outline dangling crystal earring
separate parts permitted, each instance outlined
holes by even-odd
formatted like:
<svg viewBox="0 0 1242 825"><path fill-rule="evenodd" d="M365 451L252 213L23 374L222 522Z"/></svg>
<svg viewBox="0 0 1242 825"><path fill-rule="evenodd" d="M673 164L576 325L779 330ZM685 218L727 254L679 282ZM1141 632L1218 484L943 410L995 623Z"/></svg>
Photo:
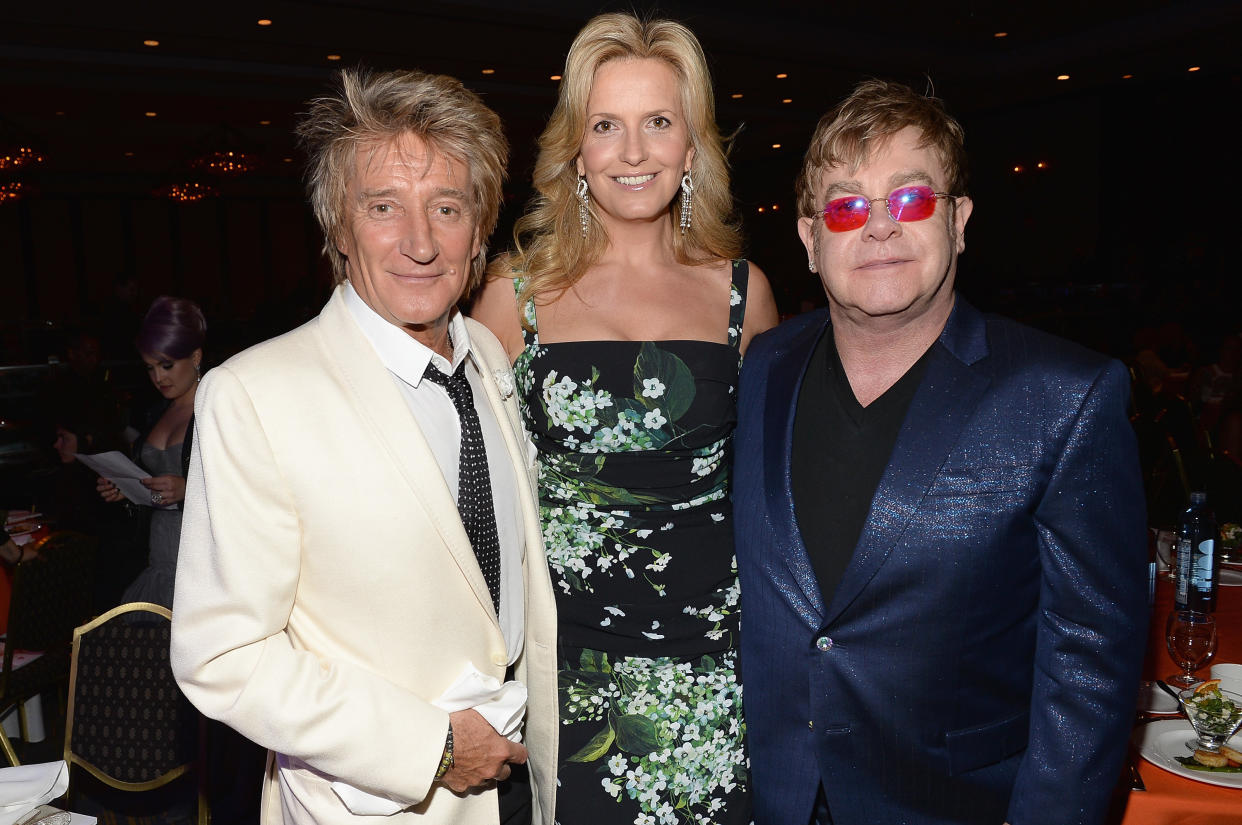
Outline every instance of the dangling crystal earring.
<svg viewBox="0 0 1242 825"><path fill-rule="evenodd" d="M816 273L817 271L815 262L812 258L812 260L808 260L808 268L811 273Z"/></svg>
<svg viewBox="0 0 1242 825"><path fill-rule="evenodd" d="M687 170L681 181L682 200L681 204L680 223L681 234L684 236L691 227L693 200L693 190L694 188L690 170Z"/></svg>
<svg viewBox="0 0 1242 825"><path fill-rule="evenodd" d="M584 176L579 175L577 184L576 193L579 199L579 206L578 206L582 237L585 238L588 236L589 224L589 201L588 186Z"/></svg>

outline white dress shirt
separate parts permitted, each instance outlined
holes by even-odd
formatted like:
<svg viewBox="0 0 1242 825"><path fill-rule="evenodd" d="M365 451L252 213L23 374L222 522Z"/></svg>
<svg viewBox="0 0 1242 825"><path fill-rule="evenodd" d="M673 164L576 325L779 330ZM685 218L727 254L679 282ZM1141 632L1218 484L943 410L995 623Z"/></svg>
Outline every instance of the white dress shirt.
<svg viewBox="0 0 1242 825"><path fill-rule="evenodd" d="M365 303L349 283L344 284L345 305L392 376L433 453L452 496L457 501L461 432L460 419L446 389L431 381L422 381L425 370L429 368L451 375L463 361L479 417L488 463L501 555L500 600L499 622L506 644L509 664L513 664L523 650L524 596L522 577L523 532L514 472L497 419L487 401L482 382L494 380L493 376L482 374L471 352L465 321L455 311L448 327L453 350L451 362L379 315Z"/></svg>

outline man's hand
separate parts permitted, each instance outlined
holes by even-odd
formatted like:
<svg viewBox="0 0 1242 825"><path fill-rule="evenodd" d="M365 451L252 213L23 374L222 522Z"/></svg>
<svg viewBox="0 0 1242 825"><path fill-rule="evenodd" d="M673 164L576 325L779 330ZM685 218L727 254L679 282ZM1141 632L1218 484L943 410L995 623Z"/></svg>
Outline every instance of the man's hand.
<svg viewBox="0 0 1242 825"><path fill-rule="evenodd" d="M440 781L452 791L462 793L474 788L487 787L492 781L508 779L510 772L509 763L522 764L527 761L527 748L502 737L473 708L449 714L454 742L454 766L443 775Z"/></svg>

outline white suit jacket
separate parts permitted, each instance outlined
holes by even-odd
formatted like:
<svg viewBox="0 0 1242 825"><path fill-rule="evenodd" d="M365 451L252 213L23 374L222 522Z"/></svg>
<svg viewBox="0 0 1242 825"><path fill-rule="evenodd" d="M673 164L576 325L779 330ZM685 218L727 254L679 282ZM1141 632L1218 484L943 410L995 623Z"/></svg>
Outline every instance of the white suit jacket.
<svg viewBox="0 0 1242 825"><path fill-rule="evenodd" d="M499 820L495 791L459 796L432 782L447 733L448 714L431 705L471 662L480 672L504 679L506 645L480 568L427 440L439 435L420 431L391 376L350 315L339 287L316 320L246 351L204 376L196 398L196 433L188 480L173 615L171 663L183 691L200 710L275 752L264 790L262 822L491 825ZM500 343L480 325L467 318L470 340L508 451L488 461L513 461L524 515L525 646L515 670L530 691L525 736L533 785L536 823L553 823L556 753L555 607L538 524L533 471L514 396L503 398L494 373L511 369ZM352 815L329 787L335 779L410 806L385 821Z"/></svg>

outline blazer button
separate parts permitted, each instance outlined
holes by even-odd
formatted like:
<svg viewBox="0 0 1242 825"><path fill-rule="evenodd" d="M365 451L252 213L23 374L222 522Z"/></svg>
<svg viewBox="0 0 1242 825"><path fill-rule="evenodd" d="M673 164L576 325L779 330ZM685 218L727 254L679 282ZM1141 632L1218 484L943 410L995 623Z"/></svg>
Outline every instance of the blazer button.
<svg viewBox="0 0 1242 825"><path fill-rule="evenodd" d="M830 637L822 636L815 640L815 645L819 651L826 652L832 649L834 645L833 641Z"/></svg>
<svg viewBox="0 0 1242 825"><path fill-rule="evenodd" d="M498 667L506 667L508 662L507 655L498 653L492 655L491 660L494 665Z"/></svg>

